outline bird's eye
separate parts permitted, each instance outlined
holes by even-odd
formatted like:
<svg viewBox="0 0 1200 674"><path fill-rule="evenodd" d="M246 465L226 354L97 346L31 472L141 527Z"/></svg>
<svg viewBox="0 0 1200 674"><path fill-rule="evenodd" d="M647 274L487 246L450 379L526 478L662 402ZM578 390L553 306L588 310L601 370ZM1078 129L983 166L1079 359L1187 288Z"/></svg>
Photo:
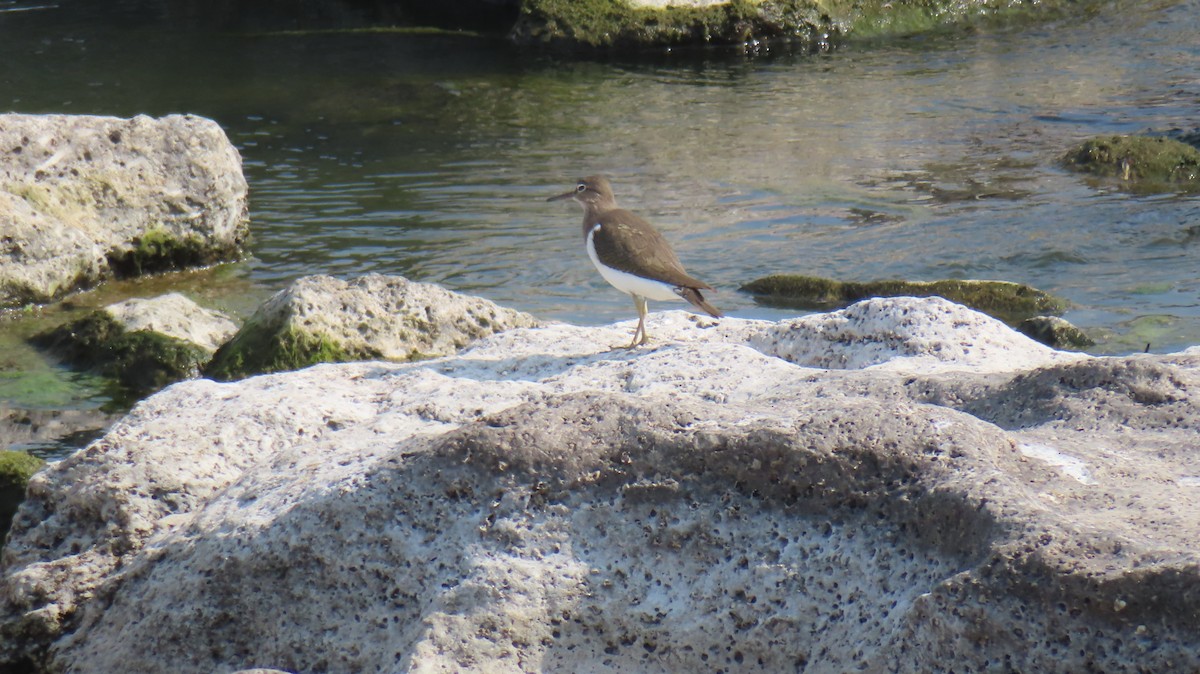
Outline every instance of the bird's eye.
<svg viewBox="0 0 1200 674"><path fill-rule="evenodd" d="M581 183L577 185L576 192L582 192L586 190L586 185L583 183Z"/></svg>

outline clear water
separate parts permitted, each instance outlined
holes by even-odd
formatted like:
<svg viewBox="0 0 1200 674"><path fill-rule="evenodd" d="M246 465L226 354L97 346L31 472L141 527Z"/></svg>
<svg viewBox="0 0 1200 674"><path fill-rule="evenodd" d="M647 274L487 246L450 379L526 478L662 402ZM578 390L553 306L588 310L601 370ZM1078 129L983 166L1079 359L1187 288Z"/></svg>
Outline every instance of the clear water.
<svg viewBox="0 0 1200 674"><path fill-rule="evenodd" d="M1171 351L1200 342L1200 199L1187 194L1132 195L1059 169L1057 159L1071 144L1093 135L1200 127L1200 0L1177 2L1113 2L1093 6L1070 21L845 47L820 56L776 51L749 57L736 50L661 52L626 58L564 60L517 50L500 40L387 32L243 33L175 29L186 20L112 11L97 17L56 7L0 2L0 110L114 115L196 113L220 121L243 155L251 192L254 259L221 272L165 281L208 304L240 311L299 275L324 273L347 277L375 271L435 282L551 319L594 325L635 316L630 300L604 284L587 261L574 205L544 202L587 173L609 173L622 203L660 225L691 273L720 289L713 302L735 317L780 317L794 313L759 306L737 286L771 272L796 272L846 280L982 278L1022 282L1063 296L1075 305L1065 318L1105 337L1095 352Z"/></svg>

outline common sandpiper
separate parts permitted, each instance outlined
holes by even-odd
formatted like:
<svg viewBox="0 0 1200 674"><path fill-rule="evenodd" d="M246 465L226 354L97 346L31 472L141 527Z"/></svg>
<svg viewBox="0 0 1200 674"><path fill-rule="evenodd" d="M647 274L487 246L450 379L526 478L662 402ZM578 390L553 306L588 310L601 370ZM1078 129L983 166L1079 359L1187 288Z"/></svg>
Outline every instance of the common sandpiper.
<svg viewBox="0 0 1200 674"><path fill-rule="evenodd" d="M646 343L648 338L645 328L648 300L666 301L683 299L717 319L724 315L704 299L700 290L713 290L710 286L688 274L663 236L649 222L629 211L619 208L609 181L604 176L591 176L580 179L572 191L547 199L553 201L572 199L581 205L585 211L582 228L589 258L605 280L614 287L632 296L640 318L629 349Z"/></svg>

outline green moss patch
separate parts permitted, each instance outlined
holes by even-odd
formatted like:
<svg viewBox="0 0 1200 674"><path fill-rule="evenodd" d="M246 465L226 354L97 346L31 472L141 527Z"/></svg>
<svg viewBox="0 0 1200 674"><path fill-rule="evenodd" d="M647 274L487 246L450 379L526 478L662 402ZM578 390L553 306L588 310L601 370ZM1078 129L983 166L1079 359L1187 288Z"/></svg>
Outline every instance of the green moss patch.
<svg viewBox="0 0 1200 674"><path fill-rule="evenodd" d="M634 7L619 0L527 0L521 4L521 14L511 36L519 42L572 46L608 47L658 45L701 44L712 42L734 42L777 37L814 41L831 30L830 20L819 3L811 0L772 0L768 1L734 0L723 4L702 6Z"/></svg>
<svg viewBox="0 0 1200 674"><path fill-rule="evenodd" d="M27 483L32 476L45 465L44 461L25 452L5 450L0 450L0 542L2 542L10 527L12 519L18 507L25 497Z"/></svg>
<svg viewBox="0 0 1200 674"><path fill-rule="evenodd" d="M374 349L349 347L325 336L302 332L284 325L266 323L252 319L228 342L218 349L204 371L204 375L217 380L230 381L260 374L296 370L316 364L330 362L348 362L378 358L382 355Z"/></svg>
<svg viewBox="0 0 1200 674"><path fill-rule="evenodd" d="M1064 349L1081 350L1095 345L1095 341L1079 328L1063 319L1055 316L1036 316L1021 321L1016 327L1018 331L1035 340L1056 349Z"/></svg>
<svg viewBox="0 0 1200 674"><path fill-rule="evenodd" d="M1078 3L1067 0L1047 0L1037 3L1013 3L1009 0L740 0L701 6L634 7L622 0L524 0L511 37L518 43L590 48L719 43L733 44L780 38L812 48L847 39L874 39L980 24L1011 23L1078 12Z"/></svg>
<svg viewBox="0 0 1200 674"><path fill-rule="evenodd" d="M828 0L832 12L844 18L848 26L847 33L851 38L862 39L885 38L925 33L1014 25L1078 14L1082 3L1072 0L1046 0L1042 2L1012 2L1004 0Z"/></svg>
<svg viewBox="0 0 1200 674"><path fill-rule="evenodd" d="M1200 150L1184 142L1164 137L1132 136L1106 136L1087 140L1067 152L1062 161L1067 168L1097 176L1119 180L1131 188L1143 191L1174 191L1180 189L1193 190L1200 189Z"/></svg>
<svg viewBox="0 0 1200 674"><path fill-rule="evenodd" d="M120 278L126 278L167 271L173 271L210 264L219 260L223 255L211 249L199 236L177 237L162 229L151 229L135 239L131 248L111 251L108 255L109 264L115 275Z"/></svg>
<svg viewBox="0 0 1200 674"><path fill-rule="evenodd" d="M162 228L154 228L145 232L133 240L131 247L111 250L106 256L114 275L119 278L130 278L150 274L200 267L240 259L243 254L244 241L237 241L228 245L216 245L193 233L182 237L174 235Z"/></svg>
<svg viewBox="0 0 1200 674"><path fill-rule="evenodd" d="M158 390L171 383L196 376L202 364L208 360L208 353L199 346L155 332L143 331L128 332L106 311L95 311L77 320L34 336L31 342L51 352L74 367L95 372L114 381L128 395L138 398Z"/></svg>
<svg viewBox="0 0 1200 674"><path fill-rule="evenodd" d="M1002 281L944 280L925 282L886 280L863 283L839 281L802 275L778 274L754 280L739 289L752 294L757 300L767 305L805 309L825 309L840 308L867 298L907 296L919 297L938 296L972 308L1012 324L1033 316L1062 313L1067 305L1066 301L1026 285Z"/></svg>

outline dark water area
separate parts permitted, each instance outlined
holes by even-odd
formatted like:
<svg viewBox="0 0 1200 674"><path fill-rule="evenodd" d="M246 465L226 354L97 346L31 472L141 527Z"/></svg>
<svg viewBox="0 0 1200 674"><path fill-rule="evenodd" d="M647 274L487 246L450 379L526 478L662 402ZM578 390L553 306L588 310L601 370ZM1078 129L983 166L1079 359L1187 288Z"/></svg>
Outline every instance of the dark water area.
<svg viewBox="0 0 1200 674"><path fill-rule="evenodd" d="M517 50L500 38L381 30L282 31L197 28L197 22L118 3L102 11L66 3L0 3L0 111L116 115L194 113L218 120L242 154L250 187L253 259L215 271L152 282L239 314L301 274L398 274L480 296L549 319L594 325L635 316L630 300L605 284L585 257L576 207L543 201L589 173L609 173L621 202L660 226L692 273L720 289L713 302L735 317L782 318L796 313L757 305L736 287L767 273L794 272L847 280L973 278L1021 281L1072 301L1066 318L1101 338L1095 353L1177 350L1200 342L1200 197L1183 194L1137 195L1060 169L1057 159L1074 143L1093 135L1200 128L1200 1L1084 4L1071 20L843 46L821 54L717 48L571 59ZM0 401L21 387L0 379ZM681 307L653 302L650 310Z"/></svg>

